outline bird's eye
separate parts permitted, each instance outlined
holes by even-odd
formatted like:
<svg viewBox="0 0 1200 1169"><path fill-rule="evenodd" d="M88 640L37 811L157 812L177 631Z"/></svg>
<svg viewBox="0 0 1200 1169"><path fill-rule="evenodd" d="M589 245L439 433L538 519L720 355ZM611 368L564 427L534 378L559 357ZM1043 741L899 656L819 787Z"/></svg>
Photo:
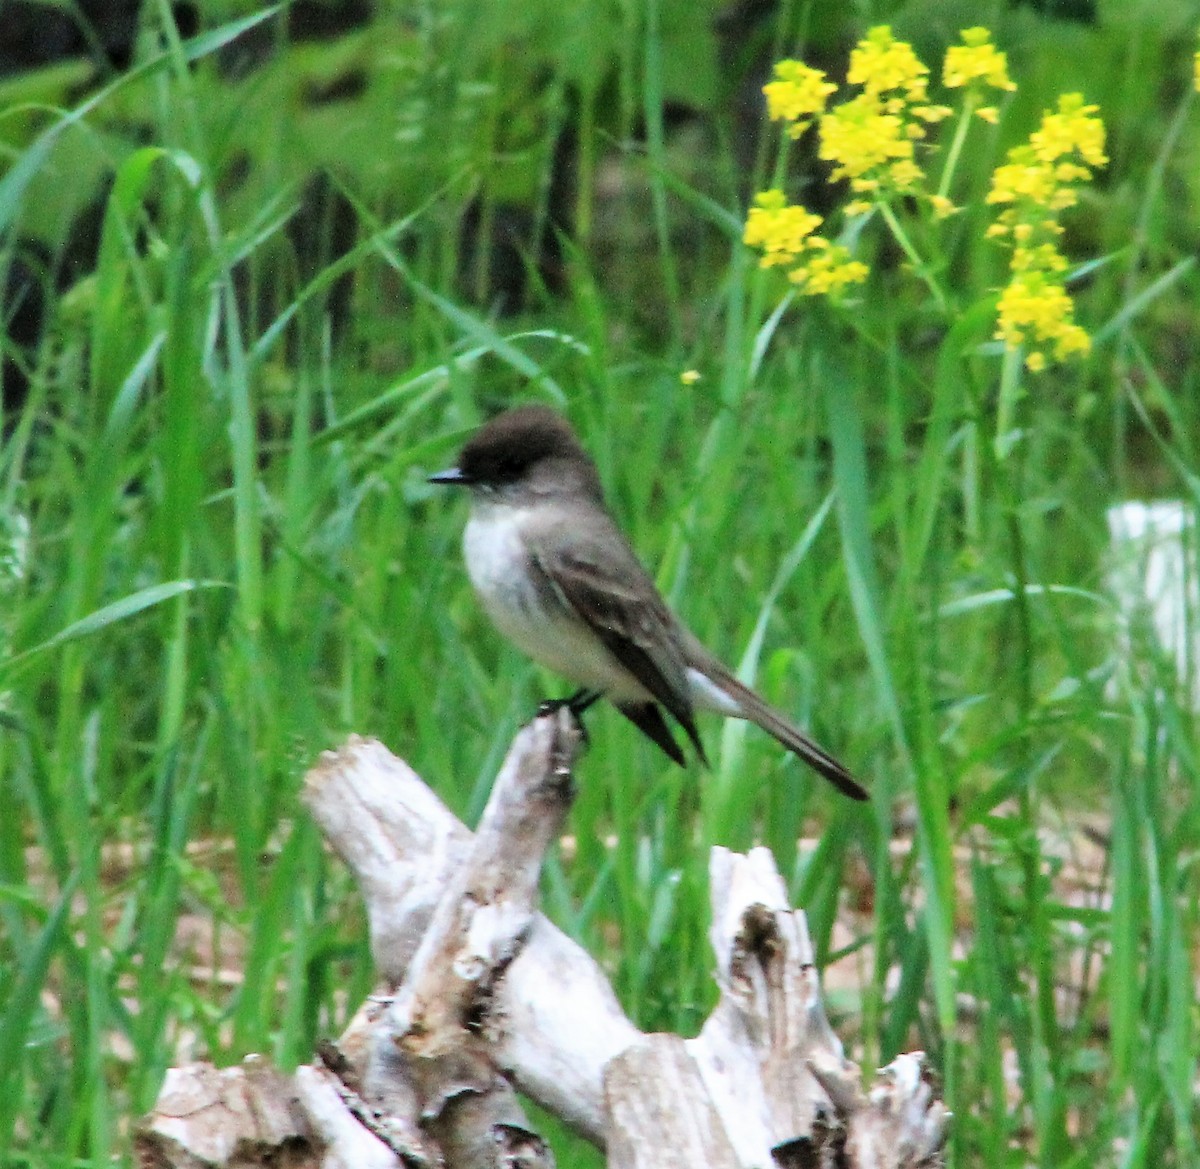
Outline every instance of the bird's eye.
<svg viewBox="0 0 1200 1169"><path fill-rule="evenodd" d="M498 482L505 483L513 482L519 479L523 471L522 465L515 459L509 458L501 461L497 464L495 471L495 477Z"/></svg>

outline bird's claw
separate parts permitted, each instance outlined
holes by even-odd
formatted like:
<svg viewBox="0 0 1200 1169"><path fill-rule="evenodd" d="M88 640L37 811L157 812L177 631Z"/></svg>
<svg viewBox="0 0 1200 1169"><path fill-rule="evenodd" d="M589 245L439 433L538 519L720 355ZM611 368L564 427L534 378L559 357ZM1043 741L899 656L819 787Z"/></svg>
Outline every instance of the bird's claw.
<svg viewBox="0 0 1200 1169"><path fill-rule="evenodd" d="M546 699L539 703L537 712L539 716L549 715L564 707L570 710L573 715L580 716L602 696L599 691L585 689L578 690L568 697L552 699Z"/></svg>
<svg viewBox="0 0 1200 1169"><path fill-rule="evenodd" d="M582 718L583 713L601 697L600 692L586 689L580 689L568 697L553 699L546 699L540 702L537 709L537 717L545 717L565 708L571 713L580 732L584 746L590 746L590 738Z"/></svg>

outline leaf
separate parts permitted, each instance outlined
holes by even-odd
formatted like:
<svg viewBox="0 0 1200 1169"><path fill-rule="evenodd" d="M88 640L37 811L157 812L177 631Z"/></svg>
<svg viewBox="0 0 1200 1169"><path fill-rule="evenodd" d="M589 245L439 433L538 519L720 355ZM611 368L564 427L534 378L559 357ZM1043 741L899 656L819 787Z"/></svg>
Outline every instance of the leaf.
<svg viewBox="0 0 1200 1169"><path fill-rule="evenodd" d="M68 643L91 635L109 626L127 619L145 610L182 594L200 589L230 587L225 582L182 580L150 586L104 606L67 626L49 639L0 663L0 676L32 658Z"/></svg>
<svg viewBox="0 0 1200 1169"><path fill-rule="evenodd" d="M16 165L0 180L0 234L14 222L27 186L45 163L59 135L67 128L80 122L121 88L171 66L172 54L164 52L123 74L72 110L65 113L24 151ZM183 43L183 55L188 62L195 61L220 49L250 29L274 16L284 6L274 5L241 20L233 21Z"/></svg>

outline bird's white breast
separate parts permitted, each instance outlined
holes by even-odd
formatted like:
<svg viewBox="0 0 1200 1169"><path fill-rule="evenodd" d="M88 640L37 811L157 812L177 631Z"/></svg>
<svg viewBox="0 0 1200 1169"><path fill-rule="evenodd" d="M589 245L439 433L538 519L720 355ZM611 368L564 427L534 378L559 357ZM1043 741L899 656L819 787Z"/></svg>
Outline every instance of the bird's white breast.
<svg viewBox="0 0 1200 1169"><path fill-rule="evenodd" d="M476 499L464 535L464 555L469 577L486 612L501 633L535 661L587 688L601 690L617 700L649 697L635 679L614 660L597 635L590 630L554 589L541 587L532 572L525 532L536 521L528 508Z"/></svg>

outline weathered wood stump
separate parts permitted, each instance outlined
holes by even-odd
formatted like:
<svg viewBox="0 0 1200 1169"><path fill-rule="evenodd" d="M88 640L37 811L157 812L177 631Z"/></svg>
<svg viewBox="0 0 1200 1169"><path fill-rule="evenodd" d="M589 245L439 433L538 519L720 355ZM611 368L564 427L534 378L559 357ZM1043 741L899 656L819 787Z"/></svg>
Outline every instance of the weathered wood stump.
<svg viewBox="0 0 1200 1169"><path fill-rule="evenodd" d="M626 1018L598 964L536 910L540 866L568 811L579 730L567 710L539 717L519 733L502 768L477 832L472 835L412 771L377 742L353 737L339 751L326 753L307 776L304 799L332 847L352 870L367 904L374 959L387 993L363 1004L342 1038L288 1078L255 1059L228 1070L197 1064L169 1072L155 1109L141 1124L136 1145L144 1166L306 1165L467 1169L550 1166L553 1157L525 1119L517 1093L523 1093L604 1150L614 1169L844 1165L852 1169L897 1169L940 1164L948 1113L931 1091L920 1052L900 1057L880 1073L868 1094L825 1018L804 915L787 905L785 886L765 848L742 855L715 848L709 862L719 1003L696 1039L643 1034Z"/></svg>

